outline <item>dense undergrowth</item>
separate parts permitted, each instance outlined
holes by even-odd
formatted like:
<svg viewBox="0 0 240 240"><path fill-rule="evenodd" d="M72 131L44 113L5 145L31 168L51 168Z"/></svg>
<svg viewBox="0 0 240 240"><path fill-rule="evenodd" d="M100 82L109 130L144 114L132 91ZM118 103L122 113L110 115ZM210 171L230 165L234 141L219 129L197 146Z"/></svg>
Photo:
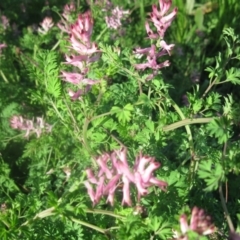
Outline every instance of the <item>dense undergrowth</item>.
<svg viewBox="0 0 240 240"><path fill-rule="evenodd" d="M240 124L239 90L240 80L239 59L240 6L236 0L197 1L185 0L94 1L24 0L5 0L0 6L0 220L0 239L195 239L240 239L236 232L240 231L240 148L239 129Z"/></svg>

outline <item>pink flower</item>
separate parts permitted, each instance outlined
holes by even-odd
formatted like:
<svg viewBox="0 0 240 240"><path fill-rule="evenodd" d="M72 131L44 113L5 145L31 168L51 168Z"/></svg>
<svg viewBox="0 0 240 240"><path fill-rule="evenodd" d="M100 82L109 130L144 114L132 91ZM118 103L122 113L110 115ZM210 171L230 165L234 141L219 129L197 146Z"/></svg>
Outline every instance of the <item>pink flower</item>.
<svg viewBox="0 0 240 240"><path fill-rule="evenodd" d="M150 39L155 39L159 38L159 34L153 32L151 28L150 27L148 22L145 22L145 27L148 35Z"/></svg>
<svg viewBox="0 0 240 240"><path fill-rule="evenodd" d="M4 27L2 28L6 30L10 25L9 22L9 20L5 15L1 15L1 25Z"/></svg>
<svg viewBox="0 0 240 240"><path fill-rule="evenodd" d="M67 82L71 83L75 85L83 84L90 85L94 85L98 83L99 83L99 81L91 80L93 79L83 78L86 77L82 74L76 73L70 73L62 71L63 80Z"/></svg>
<svg viewBox="0 0 240 240"><path fill-rule="evenodd" d="M68 88L68 93L72 100L76 100L80 98L84 94L90 90L92 85L99 83L101 81L96 81L87 77L87 74L89 70L89 65L93 62L97 61L100 57L100 51L98 48L96 43L92 43L90 38L91 38L93 27L93 20L90 11L86 11L88 12L79 15L77 21L71 25L71 29L69 31L70 36L71 50L76 52L77 55L71 54L68 57L66 54L66 64L74 66L79 68L80 72L77 73L73 72L68 72L62 71L62 76L64 81L68 82L75 85L86 85L85 91L82 87L75 92Z"/></svg>
<svg viewBox="0 0 240 240"><path fill-rule="evenodd" d="M240 235L238 233L234 232L230 232L229 234L229 238L227 239L232 240L240 240Z"/></svg>
<svg viewBox="0 0 240 240"><path fill-rule="evenodd" d="M26 131L25 136L26 137L27 137L32 133L36 133L37 137L39 138L43 130L44 130L47 132L51 132L52 128L52 126L44 122L43 118L39 117L36 118L36 122L34 122L34 120L25 119L21 116L13 116L10 120L10 126L14 129L25 131Z"/></svg>
<svg viewBox="0 0 240 240"><path fill-rule="evenodd" d="M163 40L161 40L160 43L161 48L167 51L170 56L171 54L170 53L173 48L175 45L173 44L166 45L168 44Z"/></svg>
<svg viewBox="0 0 240 240"><path fill-rule="evenodd" d="M153 171L154 171L160 167L160 163L156 162L151 162L148 166L144 171L142 176L141 176L143 180L144 183L148 183L152 178L152 175Z"/></svg>
<svg viewBox="0 0 240 240"><path fill-rule="evenodd" d="M87 85L84 89L80 89L75 92L71 89L68 89L68 94L73 101L74 101L81 98L81 96L85 94L89 91L90 91L91 87L92 87L91 85Z"/></svg>
<svg viewBox="0 0 240 240"><path fill-rule="evenodd" d="M86 74L88 72L88 68L86 67L86 63L91 63L96 61L100 58L100 54L96 54L93 56L84 55L74 56L75 55L67 56L67 54L65 58L67 62L64 63L69 64L78 67L80 69L82 73Z"/></svg>
<svg viewBox="0 0 240 240"><path fill-rule="evenodd" d="M5 44L0 44L0 54L1 56L2 49L7 47L7 45Z"/></svg>
<svg viewBox="0 0 240 240"><path fill-rule="evenodd" d="M159 0L160 10L159 12L156 5L153 5L152 8L152 13L150 14L150 18L154 25L157 29L157 31L161 39L164 38L165 33L167 29L171 24L175 17L177 13L177 8L174 8L174 9L171 13L166 16L164 16L168 11L172 3L172 1L170 0ZM148 36L151 38L152 38L150 35Z"/></svg>
<svg viewBox="0 0 240 240"><path fill-rule="evenodd" d="M99 51L96 44L94 43L89 44L89 42L83 43L79 40L73 35L72 35L70 39L72 46L72 47L78 54L83 55L91 55L95 53L99 52Z"/></svg>
<svg viewBox="0 0 240 240"><path fill-rule="evenodd" d="M89 196L92 202L95 202L95 195L92 185L87 181L85 181L84 184L87 189L88 193Z"/></svg>
<svg viewBox="0 0 240 240"><path fill-rule="evenodd" d="M40 25L41 27L38 28L38 32L44 35L48 33L50 29L54 26L54 24L51 17L45 17L43 21Z"/></svg>
<svg viewBox="0 0 240 240"><path fill-rule="evenodd" d="M70 34L71 29L70 25L72 22L71 16L72 12L74 12L76 9L74 3L75 2L73 2L68 5L68 4L65 5L63 10L61 22L60 20L57 24L57 25L60 30L69 34Z"/></svg>
<svg viewBox="0 0 240 240"><path fill-rule="evenodd" d="M147 58L148 62L145 63L135 64L135 68L139 70L145 70L146 68L150 68L154 70L157 70L162 68L165 67L169 66L170 64L168 60L163 62L159 64L158 65L157 58L159 57L167 54L167 50L165 49L162 50L158 52L156 52L156 47L157 46L153 45L149 48L141 49L136 49L134 53L147 54Z"/></svg>
<svg viewBox="0 0 240 240"><path fill-rule="evenodd" d="M92 170L88 169L86 170L88 179L85 183L90 198L94 205L100 201L100 198L106 195L108 196L107 200L112 206L114 201L114 193L121 184L123 189L123 194L122 205L126 204L130 206L132 203L130 196L130 185L131 183L135 185L137 189L138 193L138 203L141 197L148 194L148 188L155 185L159 187L160 189L165 190L167 183L158 179L154 177L153 173L156 169L160 167L160 163L156 162L154 158L142 156L141 153L136 159L133 169L129 167L127 159L127 148L123 148L120 150L116 150L110 154L106 153L97 158L96 161L99 167L98 174L94 175ZM96 186L96 191L94 192L93 188L91 184Z"/></svg>
<svg viewBox="0 0 240 240"><path fill-rule="evenodd" d="M135 178L135 184L137 188L138 192L138 198L140 201L140 197L143 195L144 195L148 194L148 190L145 188L143 180L141 174L139 172L135 172L134 176Z"/></svg>
<svg viewBox="0 0 240 240"><path fill-rule="evenodd" d="M129 11L124 11L117 6L118 7L116 7L111 11L111 15L110 16L106 16L105 19L106 23L108 27L113 29L117 29L122 25L121 22L122 18L123 20L124 15L128 15L129 13Z"/></svg>
<svg viewBox="0 0 240 240"><path fill-rule="evenodd" d="M128 178L127 178L124 174L122 178L123 184L123 194L122 205L126 204L125 203L129 206L133 205L132 204L130 196L130 182Z"/></svg>
<svg viewBox="0 0 240 240"><path fill-rule="evenodd" d="M181 237L185 237L186 238L183 238L187 240L188 238L186 234L189 230L193 231L199 234L200 235L208 235L214 233L216 229L209 216L205 214L204 210L196 207L195 206L192 210L190 222L190 224L188 223L187 216L184 214L183 213L180 217L180 226L182 234Z"/></svg>
<svg viewBox="0 0 240 240"><path fill-rule="evenodd" d="M78 17L77 21L71 27L71 34L76 38L80 40L81 40L81 42L87 45L90 43L90 38L92 34L93 26L93 19L90 11L88 11L83 14L80 14Z"/></svg>
<svg viewBox="0 0 240 240"><path fill-rule="evenodd" d="M64 7L64 11L63 11L62 15L68 22L70 19L70 17L71 13L75 11L76 10L74 2L69 3L71 4L66 4Z"/></svg>
<svg viewBox="0 0 240 240"><path fill-rule="evenodd" d="M150 46L152 47L141 49L137 49L133 52L136 54L145 54L147 57L147 62L143 63L135 64L135 68L138 70L144 70L147 68L153 69L152 73L146 77L146 81L152 80L158 73L158 70L164 67L168 67L171 63L167 60L159 64L158 58L166 54L170 55L173 48L175 44L168 44L163 40L165 33L167 29L171 24L177 13L177 7L169 14L165 16L169 10L171 6L172 2L171 0L159 0L160 9L159 11L156 5L152 5L152 12L150 15L150 20L157 29L157 34L150 28L149 22L145 22L145 26L149 39L159 39L160 51L156 51L155 45Z"/></svg>
<svg viewBox="0 0 240 240"><path fill-rule="evenodd" d="M101 172L100 170L98 176L103 176L101 175L105 174L107 179L111 179L113 176L112 172L108 169L108 165L107 164L109 163L107 163L109 159L109 155L107 154L103 154L103 155L97 158L96 161L99 166L101 170Z"/></svg>

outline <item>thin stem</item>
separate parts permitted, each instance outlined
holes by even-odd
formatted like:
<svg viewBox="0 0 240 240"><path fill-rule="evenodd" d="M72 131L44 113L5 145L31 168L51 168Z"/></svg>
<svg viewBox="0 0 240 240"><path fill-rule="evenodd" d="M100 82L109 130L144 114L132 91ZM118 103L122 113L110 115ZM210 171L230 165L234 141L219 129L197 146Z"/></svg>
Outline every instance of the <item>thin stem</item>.
<svg viewBox="0 0 240 240"><path fill-rule="evenodd" d="M13 201L13 200L9 194L5 191L3 187L1 187L2 192L12 201ZM17 187L16 184L15 187Z"/></svg>
<svg viewBox="0 0 240 240"><path fill-rule="evenodd" d="M110 211L103 210L99 209L91 209L93 210L89 209L85 209L84 211L87 213L99 214L108 215L116 218L123 219L121 220L125 219L125 217L120 215L118 215Z"/></svg>
<svg viewBox="0 0 240 240"><path fill-rule="evenodd" d="M163 127L162 130L165 132L171 131L178 128L182 127L186 125L194 124L198 124L207 123L211 122L214 118L197 118L191 119L187 118L183 120L177 122Z"/></svg>
<svg viewBox="0 0 240 240"><path fill-rule="evenodd" d="M53 148L51 146L49 154L47 159L46 168L45 172L47 172L48 167L52 153Z"/></svg>
<svg viewBox="0 0 240 240"><path fill-rule="evenodd" d="M64 102L67 108L68 112L74 123L74 127L75 127L78 133L80 133L80 130L77 125L77 122L75 118L72 113L72 112L69 107L66 100L64 98Z"/></svg>
<svg viewBox="0 0 240 240"><path fill-rule="evenodd" d="M3 72L4 71L0 70L0 73L3 79L6 83L10 83L9 82L7 78Z"/></svg>
<svg viewBox="0 0 240 240"><path fill-rule="evenodd" d="M206 90L205 91L203 95L202 94L202 98L204 98L210 90L211 89L214 84L215 86L215 84L217 80L217 79L216 77L212 83L210 83L210 84Z"/></svg>
<svg viewBox="0 0 240 240"><path fill-rule="evenodd" d="M56 44L52 47L51 51L54 51L59 45L61 41L62 40L58 40Z"/></svg>
<svg viewBox="0 0 240 240"><path fill-rule="evenodd" d="M222 81L218 83L217 83L214 85L219 85L224 83L231 82L229 80L225 80L223 81Z"/></svg>
<svg viewBox="0 0 240 240"><path fill-rule="evenodd" d="M198 167L198 161L195 161L194 158L194 147L192 133L190 128L188 124L184 125L185 128L187 133L189 144L191 158L190 169L190 175L191 173L190 179L193 179L194 174L196 171ZM176 103L172 100L171 99L172 105L183 121L184 120L186 119L186 118L181 110Z"/></svg>
<svg viewBox="0 0 240 240"><path fill-rule="evenodd" d="M228 182L226 180L225 187L226 191L225 192L225 200L227 204L228 201Z"/></svg>
<svg viewBox="0 0 240 240"><path fill-rule="evenodd" d="M90 121L91 123L92 121L97 119L108 115L111 115L116 112L107 112L102 114L101 114L91 118Z"/></svg>
<svg viewBox="0 0 240 240"><path fill-rule="evenodd" d="M223 194L222 188L222 184L220 184L219 188L219 192L222 206L227 220L228 224L229 227L231 232L235 232L234 226L231 219L230 215L227 208L225 200Z"/></svg>
<svg viewBox="0 0 240 240"><path fill-rule="evenodd" d="M9 229L10 229L10 224L5 221L6 220L1 219L1 222L4 223L5 226Z"/></svg>
<svg viewBox="0 0 240 240"><path fill-rule="evenodd" d="M114 227L112 227L105 230L108 232L109 232L109 231L118 229L121 228L116 226Z"/></svg>
<svg viewBox="0 0 240 240"><path fill-rule="evenodd" d="M57 108L52 100L50 100L50 102L53 107L55 111L62 121L64 123L64 120ZM64 125L65 125L66 124L64 124Z"/></svg>
<svg viewBox="0 0 240 240"><path fill-rule="evenodd" d="M103 35L109 28L107 27L102 30L102 31L95 40L97 42L100 40Z"/></svg>
<svg viewBox="0 0 240 240"><path fill-rule="evenodd" d="M118 145L125 147L123 148L127 148L121 141L110 132L106 129L103 127L102 127L104 131L108 134L118 143L120 144Z"/></svg>
<svg viewBox="0 0 240 240"><path fill-rule="evenodd" d="M103 229L96 226L80 220L76 219L72 217L69 219L72 220L72 221L84 226L88 227L101 233L105 234L107 231L106 229Z"/></svg>
<svg viewBox="0 0 240 240"><path fill-rule="evenodd" d="M52 208L49 208L35 215L35 217L31 220L34 220L38 218L45 218L49 216L55 215L56 213L54 212L55 208L54 207L50 207ZM25 226L25 225L29 224L30 221L28 221L24 222L21 226Z"/></svg>
<svg viewBox="0 0 240 240"><path fill-rule="evenodd" d="M189 125L188 126L187 124L183 126L185 127L188 137L190 150L191 156L195 155L194 154L193 139L191 131ZM185 120L186 118L181 110L176 103L172 100L171 99L172 105L176 111L179 115L182 120Z"/></svg>
<svg viewBox="0 0 240 240"><path fill-rule="evenodd" d="M222 183L220 183L219 190L220 197L222 206L227 220L228 224L229 227L231 232L235 232L234 226L231 219L230 215L227 208L226 201L225 201L222 189ZM223 168L225 164L224 162L226 154L227 146L227 141L224 143L222 155L222 158Z"/></svg>

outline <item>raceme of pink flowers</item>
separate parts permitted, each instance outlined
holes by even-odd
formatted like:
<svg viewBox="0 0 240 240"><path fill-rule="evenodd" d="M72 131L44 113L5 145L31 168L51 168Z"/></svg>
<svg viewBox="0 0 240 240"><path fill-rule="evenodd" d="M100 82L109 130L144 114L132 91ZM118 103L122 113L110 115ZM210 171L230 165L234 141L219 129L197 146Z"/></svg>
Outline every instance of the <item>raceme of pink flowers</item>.
<svg viewBox="0 0 240 240"><path fill-rule="evenodd" d="M1 44L0 42L0 55L1 53L3 48L6 48L8 46L5 44Z"/></svg>
<svg viewBox="0 0 240 240"><path fill-rule="evenodd" d="M156 50L155 44L148 48L141 49L137 49L133 52L136 54L143 54L147 56L147 62L145 63L135 64L135 68L138 70L144 70L147 68L153 69L153 73L146 78L146 82L154 78L153 77L157 75L159 69L166 67L170 65L170 61L165 61L161 63L157 62L158 58L164 55L170 55L173 48L175 44L168 44L163 40L164 36L167 29L171 24L175 17L177 13L177 8L174 8L172 12L166 15L169 10L171 6L172 2L171 0L159 0L160 11L155 4L152 7L152 12L149 19L153 24L157 30L157 34L152 30L148 22L145 23L145 27L149 38L152 39L159 39L158 44L161 50Z"/></svg>
<svg viewBox="0 0 240 240"><path fill-rule="evenodd" d="M1 15L0 20L0 27L2 24L3 29L5 30L10 26L9 21L9 20L5 15Z"/></svg>
<svg viewBox="0 0 240 240"><path fill-rule="evenodd" d="M61 15L62 17L61 21L59 21L57 25L61 31L65 32L69 34L70 34L70 32L71 26L70 28L71 22L70 24L71 20L71 14L76 11L75 5L72 1L70 4L66 4L64 7L63 12Z"/></svg>
<svg viewBox="0 0 240 240"><path fill-rule="evenodd" d="M152 12L150 15L150 21L153 22L154 26L156 27L157 31L158 34L154 34L150 27L149 26L147 22L146 24L146 28L149 38L155 39L161 37L159 38L163 39L166 31L168 27L169 27L176 16L177 12L177 8L174 8L172 12L170 14L166 15L166 14L169 10L172 4L172 1L170 0L159 0L160 9L159 11L156 5L153 5L152 8Z"/></svg>
<svg viewBox="0 0 240 240"><path fill-rule="evenodd" d="M100 51L98 48L96 43L91 42L91 38L93 27L93 21L90 10L86 12L79 15L77 21L71 26L70 33L70 40L71 45L70 50L72 52L70 55L66 55L66 60L65 64L71 65L78 68L78 72L68 72L62 71L62 76L63 80L67 82L77 86L79 88L76 92L72 89L68 89L68 93L72 100L76 100L84 94L90 90L92 85L99 83L99 81L94 80L87 77L87 74L89 70L89 66L100 58Z"/></svg>
<svg viewBox="0 0 240 240"><path fill-rule="evenodd" d="M148 188L152 186L158 186L162 190L166 190L167 183L154 177L153 172L160 167L160 163L155 161L153 157L144 156L143 157L141 153L136 159L133 168L129 166L127 158L127 148L123 148L120 150L116 150L111 153L105 153L100 156L95 160L98 166L98 170L94 172L90 167L86 171L88 179L84 182L85 187L87 188L88 194L94 206L98 203L103 196L107 196L107 200L113 207L114 201L114 196L117 189L122 188L123 197L122 200L122 205L127 204L128 206L132 205L130 190L130 184L134 184L137 189L138 195L138 203L141 197L146 195L149 193Z"/></svg>
<svg viewBox="0 0 240 240"><path fill-rule="evenodd" d="M110 16L106 16L105 19L106 23L108 27L116 30L117 29L120 27L121 27L122 23L121 25L121 20L123 19L124 15L128 15L129 13L128 9L127 11L123 11L122 9L117 6L118 7L116 7L111 11L111 15Z"/></svg>
<svg viewBox="0 0 240 240"><path fill-rule="evenodd" d="M45 17L42 23L40 23L40 26L42 26L38 28L38 32L44 35L48 33L49 31L54 25L53 21L51 17Z"/></svg>
<svg viewBox="0 0 240 240"><path fill-rule="evenodd" d="M24 137L27 137L34 133L36 134L39 139L40 135L44 132L42 131L45 130L45 132L51 132L52 128L52 126L47 123L45 123L43 118L42 117L38 117L37 116L36 121L23 118L22 116L13 116L10 120L10 126L14 129L21 130L26 132Z"/></svg>
<svg viewBox="0 0 240 240"><path fill-rule="evenodd" d="M192 208L190 223L189 225L187 217L184 213L180 217L180 222L181 236L178 236L178 234L176 234L178 239L187 240L188 240L187 233L189 231L193 231L199 234L200 235L208 235L213 233L217 230L211 220L211 217L206 214L203 209L200 209L196 207Z"/></svg>

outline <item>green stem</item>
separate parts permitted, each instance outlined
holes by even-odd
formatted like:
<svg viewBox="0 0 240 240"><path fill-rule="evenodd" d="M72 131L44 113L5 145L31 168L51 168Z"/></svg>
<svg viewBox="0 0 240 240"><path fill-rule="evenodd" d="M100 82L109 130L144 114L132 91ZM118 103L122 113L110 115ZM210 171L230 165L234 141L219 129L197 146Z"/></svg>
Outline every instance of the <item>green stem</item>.
<svg viewBox="0 0 240 240"><path fill-rule="evenodd" d="M223 84L231 81L228 80L225 80L223 81L222 81L218 83L214 84L217 85Z"/></svg>
<svg viewBox="0 0 240 240"><path fill-rule="evenodd" d="M184 125L185 128L188 136L190 151L192 157L194 154L193 138L192 135L191 130L188 124ZM185 120L186 118L181 110L176 103L172 100L171 99L172 105L176 111L179 115L182 120Z"/></svg>
<svg viewBox="0 0 240 240"><path fill-rule="evenodd" d="M34 220L38 218L45 218L52 215L56 215L55 214L53 211L55 210L55 207L50 207L52 208L49 208L37 214L33 219Z"/></svg>
<svg viewBox="0 0 240 240"><path fill-rule="evenodd" d="M49 208L35 215L35 217L31 220L34 220L38 218L45 218L49 216L55 215L57 213L52 212L56 209L54 207L50 207L52 208ZM21 226L25 226L25 225L29 224L30 221L28 221L24 222Z"/></svg>
<svg viewBox="0 0 240 240"><path fill-rule="evenodd" d="M212 83L210 83L210 84L206 90L205 91L203 95L202 94L202 98L204 98L210 90L211 89L214 84L215 86L215 84L217 80L217 79L216 77Z"/></svg>
<svg viewBox="0 0 240 240"><path fill-rule="evenodd" d="M77 122L71 110L68 105L66 100L64 98L64 102L67 108L69 114L72 119L73 123L74 121L74 126L77 132L80 133L80 129L78 127Z"/></svg>
<svg viewBox="0 0 240 240"><path fill-rule="evenodd" d="M230 229L231 232L235 232L234 226L231 219L230 215L227 208L225 200L223 195L222 186L222 182L219 187L219 191L221 202L225 215L226 219L227 219L228 225Z"/></svg>
<svg viewBox="0 0 240 240"><path fill-rule="evenodd" d="M61 41L59 39L56 44L52 47L51 51L54 51L59 45Z"/></svg>
<svg viewBox="0 0 240 240"><path fill-rule="evenodd" d="M228 225L230 229L231 232L235 232L234 226L231 219L230 215L227 208L226 202L223 195L222 187L222 183L220 183L219 190L220 197L222 206L225 214L226 220L227 218ZM224 143L222 155L222 160L223 168L225 168L225 162L224 164L227 148L227 141Z"/></svg>
<svg viewBox="0 0 240 240"><path fill-rule="evenodd" d="M90 120L86 118L84 123L83 126L82 134L83 136L83 142L88 152L91 153L92 151L87 139L87 130L90 122L91 122Z"/></svg>
<svg viewBox="0 0 240 240"><path fill-rule="evenodd" d="M172 124L165 126L164 126L162 130L165 132L171 131L178 128L182 127L186 125L195 124L207 123L211 122L214 118L197 118L191 119L187 118L185 119Z"/></svg>
<svg viewBox="0 0 240 240"><path fill-rule="evenodd" d="M116 141L119 145L125 147L123 148L127 148L121 141L110 132L106 129L103 127L102 127L104 131Z"/></svg>
<svg viewBox="0 0 240 240"><path fill-rule="evenodd" d="M190 128L188 124L184 125L185 128L187 133L189 144L191 158L190 169L190 179L193 179L194 175L195 171L196 172L198 165L198 161L195 161L194 158L194 147L192 133ZM186 118L181 110L176 103L172 100L171 99L172 105L176 111L179 115L182 120L185 120Z"/></svg>
<svg viewBox="0 0 240 240"><path fill-rule="evenodd" d="M6 83L10 83L9 82L2 70L0 70L0 73L3 79Z"/></svg>
<svg viewBox="0 0 240 240"><path fill-rule="evenodd" d="M58 116L59 116L65 126L64 121L64 120L61 114L60 113L52 100L50 100L50 102Z"/></svg>
<svg viewBox="0 0 240 240"><path fill-rule="evenodd" d="M5 221L6 220L1 219L1 222L4 223L5 226L9 229L10 229L10 224Z"/></svg>
<svg viewBox="0 0 240 240"><path fill-rule="evenodd" d="M103 229L91 224L85 222L74 218L72 217L70 217L70 221L71 219L72 221L84 226L88 227L101 233L105 234L107 231L108 230Z"/></svg>
<svg viewBox="0 0 240 240"><path fill-rule="evenodd" d="M51 147L49 152L47 160L46 166L45 170L46 168L45 172L47 172L47 171L51 157L53 149L52 147Z"/></svg>
<svg viewBox="0 0 240 240"><path fill-rule="evenodd" d="M94 210L88 209L83 210L87 213L100 214L107 215L117 218L124 220L125 218L124 216L118 215L110 211L103 210L97 209L92 209Z"/></svg>
<svg viewBox="0 0 240 240"><path fill-rule="evenodd" d="M110 28L107 27L105 28L104 28L100 34L98 36L95 41L98 42L101 38L104 33Z"/></svg>

